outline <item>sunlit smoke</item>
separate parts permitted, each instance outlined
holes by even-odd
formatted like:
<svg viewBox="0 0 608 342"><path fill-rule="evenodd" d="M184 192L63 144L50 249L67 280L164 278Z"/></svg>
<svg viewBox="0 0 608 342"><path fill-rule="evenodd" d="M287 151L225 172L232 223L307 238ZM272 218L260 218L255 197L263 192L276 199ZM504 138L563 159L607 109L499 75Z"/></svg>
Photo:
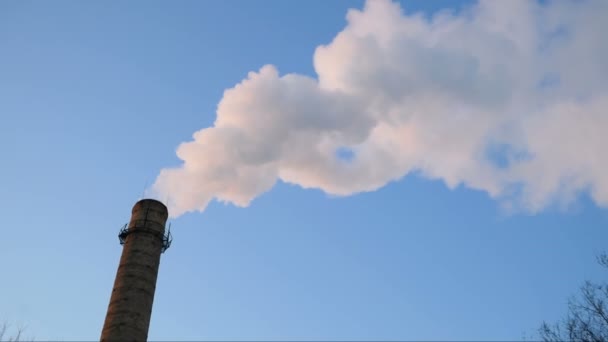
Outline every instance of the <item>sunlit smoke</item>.
<svg viewBox="0 0 608 342"><path fill-rule="evenodd" d="M343 196L375 190L414 171L428 178L443 180L450 189L460 185L483 191L506 207L535 212L555 203L568 203L584 190L599 206L608 206L608 159L601 150L608 145L608 50L608 1L559 1L543 4L528 0L482 1L460 12L441 11L430 17L419 14L409 14L397 4L386 0L369 0L362 10L348 10L346 27L328 44L319 46L314 53L315 78L296 74L281 74L275 66L267 65L250 74L233 88L226 90L218 105L214 126L195 131L192 140L181 144L176 151L182 165L161 170L152 190L161 197L171 194L170 211L174 217L190 211L203 211L212 199L246 207L257 196L271 189L278 180Z"/></svg>

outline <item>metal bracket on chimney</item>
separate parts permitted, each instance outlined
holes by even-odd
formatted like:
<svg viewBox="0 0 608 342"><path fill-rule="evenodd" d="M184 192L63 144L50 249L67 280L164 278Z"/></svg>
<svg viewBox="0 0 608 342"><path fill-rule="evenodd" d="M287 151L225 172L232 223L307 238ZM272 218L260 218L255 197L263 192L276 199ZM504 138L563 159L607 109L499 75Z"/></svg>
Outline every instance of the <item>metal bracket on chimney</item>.
<svg viewBox="0 0 608 342"><path fill-rule="evenodd" d="M161 234L152 230L143 228L131 229L128 228L128 224L125 224L119 232L118 236L120 244L123 245L125 244L127 236L133 233L146 233L155 235L159 237L162 241L162 246L161 253L163 253L171 246L172 240L172 235L170 229L170 223L168 229L168 230L165 234Z"/></svg>

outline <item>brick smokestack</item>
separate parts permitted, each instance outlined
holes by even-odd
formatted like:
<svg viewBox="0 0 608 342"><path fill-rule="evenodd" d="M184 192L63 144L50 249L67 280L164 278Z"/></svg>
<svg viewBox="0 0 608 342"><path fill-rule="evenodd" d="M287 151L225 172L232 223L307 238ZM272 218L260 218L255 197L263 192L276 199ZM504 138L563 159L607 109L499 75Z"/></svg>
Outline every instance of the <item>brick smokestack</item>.
<svg viewBox="0 0 608 342"><path fill-rule="evenodd" d="M107 342L114 341L146 341L147 337L152 310L161 253L169 247L171 240L170 234L165 234L165 226L168 216L168 211L165 205L157 200L149 199L144 199L137 202L133 207L130 221L126 227L121 230L119 236L120 242L124 245L113 288L107 313L101 335L101 341Z"/></svg>

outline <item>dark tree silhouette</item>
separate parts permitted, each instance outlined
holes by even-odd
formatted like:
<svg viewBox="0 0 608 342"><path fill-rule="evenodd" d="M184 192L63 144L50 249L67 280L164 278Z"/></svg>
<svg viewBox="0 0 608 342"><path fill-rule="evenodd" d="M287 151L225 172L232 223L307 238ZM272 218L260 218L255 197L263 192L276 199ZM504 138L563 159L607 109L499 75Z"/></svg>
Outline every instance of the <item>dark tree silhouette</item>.
<svg viewBox="0 0 608 342"><path fill-rule="evenodd" d="M0 342L6 341L9 342L17 342L22 341L22 335L24 331L24 327L18 327L14 329L11 329L10 325L6 322L4 322L0 324Z"/></svg>
<svg viewBox="0 0 608 342"><path fill-rule="evenodd" d="M552 325L544 322L539 329L539 333L542 340L548 342L568 341L579 342L608 342L608 283L594 283L587 280L582 287L579 296L571 298L568 303L568 315L561 321ZM608 268L608 256L605 252L597 257L598 263L604 267Z"/></svg>

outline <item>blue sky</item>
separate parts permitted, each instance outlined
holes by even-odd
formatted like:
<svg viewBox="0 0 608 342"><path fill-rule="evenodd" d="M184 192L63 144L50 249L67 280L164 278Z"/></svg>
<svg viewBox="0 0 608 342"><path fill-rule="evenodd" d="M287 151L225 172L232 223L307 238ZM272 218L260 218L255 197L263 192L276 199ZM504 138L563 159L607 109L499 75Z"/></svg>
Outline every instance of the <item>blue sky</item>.
<svg viewBox="0 0 608 342"><path fill-rule="evenodd" d="M4 278L0 299L0 318L23 323L37 340L98 340L121 251L116 234L129 217L131 208L163 168L181 163L174 151L197 130L212 125L222 93L265 64L273 64L282 72L315 76L312 56L317 46L329 43L344 27L347 8L363 8L363 1L209 1L51 2L7 1L0 3L0 149L3 161L0 170L0 206L4 224L0 263ZM578 193L569 206L551 205L534 212L505 213L500 201L462 184L450 190L442 181L414 172L375 191L341 198L281 181L243 208L213 201L203 213L189 213L172 220L174 243L162 258L149 336L149 340L513 340L534 332L542 320L555 321L565 313L567 300L584 280L605 277L593 258L606 247L608 214L589 193ZM407 12L420 10L429 15L442 8L462 8L468 1L401 1Z"/></svg>

